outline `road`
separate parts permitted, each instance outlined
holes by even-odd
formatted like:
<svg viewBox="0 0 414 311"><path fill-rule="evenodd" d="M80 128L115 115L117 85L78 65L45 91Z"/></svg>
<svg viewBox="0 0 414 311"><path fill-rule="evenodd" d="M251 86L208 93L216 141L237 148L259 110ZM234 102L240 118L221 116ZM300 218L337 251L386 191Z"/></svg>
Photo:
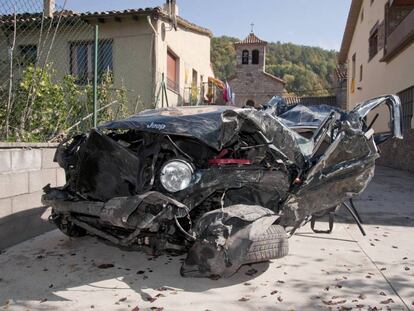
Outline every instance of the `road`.
<svg viewBox="0 0 414 311"><path fill-rule="evenodd" d="M356 226L344 212L340 213L333 234L314 234L307 225L290 239L290 252L287 257L272 262L243 267L237 274L228 279L187 279L179 277L179 269L183 257L161 256L155 258L145 253L124 251L90 237L71 240L55 230L10 248L0 255L0 310L163 310L282 310L414 310L414 175L400 171L378 167L376 176L363 195L356 201L364 221L367 236L363 237ZM327 223L317 223L321 227L326 227Z"/></svg>

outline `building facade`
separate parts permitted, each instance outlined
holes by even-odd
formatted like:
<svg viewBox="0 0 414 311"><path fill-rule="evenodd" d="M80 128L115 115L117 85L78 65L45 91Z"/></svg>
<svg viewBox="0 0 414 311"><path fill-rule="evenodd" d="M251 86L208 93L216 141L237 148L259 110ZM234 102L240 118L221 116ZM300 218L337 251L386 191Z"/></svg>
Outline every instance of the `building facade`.
<svg viewBox="0 0 414 311"><path fill-rule="evenodd" d="M234 76L229 79L229 83L235 95L235 104L238 106L253 106L258 107L269 101L273 96L278 95L282 96L285 90L285 81L277 77L265 72L265 68L266 50L267 42L260 39L252 32L244 40L235 43L236 53L236 72Z"/></svg>
<svg viewBox="0 0 414 311"><path fill-rule="evenodd" d="M19 53L32 56L31 62L37 62L43 66L45 62L53 64L56 78L61 79L66 75L74 75L80 84L90 83L93 78L94 25L99 25L99 57L98 72L111 71L115 87L127 89L128 100L132 110L138 101L142 103L143 107L166 106L167 102L161 100L160 89L164 78L169 106L189 104L192 96L201 97L200 90L202 85L207 84L208 76L214 76L210 61L210 41L212 34L209 30L194 24L178 16L178 8L174 7L174 21L166 8L157 7L153 8L88 13L78 13L70 11L54 11L50 7L48 13L21 14L17 15L18 30L30 28L30 35L22 35L18 32L15 45L15 57L19 57ZM5 73L0 79L0 84L8 85L9 71L9 52L13 34L11 23L11 16L0 16L0 59L0 73ZM56 28L56 35L47 37L43 34L42 42L39 47L39 36L42 22L44 30L49 20L51 24L52 35ZM44 47L51 48L49 53L44 52ZM26 28L22 27L26 23Z"/></svg>
<svg viewBox="0 0 414 311"><path fill-rule="evenodd" d="M414 161L414 137L413 133L414 123L413 117L414 95L414 0L352 0L351 6L339 55L339 63L347 67L347 108L351 109L359 102L384 94L398 94L402 102L403 114L403 130L405 138L403 142L393 141L381 145L382 155L381 162L394 167L412 169L408 163ZM376 131L387 131L389 127L389 116L386 111L382 111L374 127Z"/></svg>

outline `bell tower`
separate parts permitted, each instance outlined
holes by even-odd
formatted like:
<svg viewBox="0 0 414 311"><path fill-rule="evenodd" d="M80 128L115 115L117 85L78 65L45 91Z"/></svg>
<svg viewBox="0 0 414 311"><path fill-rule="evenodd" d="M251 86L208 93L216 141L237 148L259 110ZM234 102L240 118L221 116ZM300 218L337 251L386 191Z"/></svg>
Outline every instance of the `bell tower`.
<svg viewBox="0 0 414 311"><path fill-rule="evenodd" d="M266 50L267 42L260 39L252 32L243 40L235 43L236 52L237 58L237 70L243 70L254 71L252 70L264 71L265 67Z"/></svg>
<svg viewBox="0 0 414 311"><path fill-rule="evenodd" d="M249 106L259 107L269 101L274 95L282 95L285 91L285 81L269 73L265 72L265 63L267 42L260 39L253 33L253 26L251 31L245 39L234 44L236 51L236 68L234 76L230 77L228 81L235 95L235 104L240 107Z"/></svg>

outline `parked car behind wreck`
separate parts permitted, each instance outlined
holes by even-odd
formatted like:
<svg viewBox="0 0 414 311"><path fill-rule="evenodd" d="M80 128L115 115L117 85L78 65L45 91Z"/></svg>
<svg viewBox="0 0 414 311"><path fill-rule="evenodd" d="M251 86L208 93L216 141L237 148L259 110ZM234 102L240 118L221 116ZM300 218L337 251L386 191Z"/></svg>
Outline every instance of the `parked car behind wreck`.
<svg viewBox="0 0 414 311"><path fill-rule="evenodd" d="M109 122L84 134L75 136L61 143L54 158L66 172L66 186L53 188L46 185L42 199L45 204L52 207L51 219L62 232L69 236L95 235L120 246L134 248L148 247L157 253L165 251L187 252L187 257L181 269L182 276L207 277L213 275L230 276L243 264L284 257L288 252L288 236L305 223L315 214L330 210L362 192L373 177L375 161L379 156L376 145L392 137L401 138L401 105L397 96L383 96L363 103L350 112L332 108L295 106L281 114L280 107L270 105L261 110L223 106L180 107L148 110L123 120ZM382 104L390 110L390 132L375 134L367 119L368 113Z"/></svg>

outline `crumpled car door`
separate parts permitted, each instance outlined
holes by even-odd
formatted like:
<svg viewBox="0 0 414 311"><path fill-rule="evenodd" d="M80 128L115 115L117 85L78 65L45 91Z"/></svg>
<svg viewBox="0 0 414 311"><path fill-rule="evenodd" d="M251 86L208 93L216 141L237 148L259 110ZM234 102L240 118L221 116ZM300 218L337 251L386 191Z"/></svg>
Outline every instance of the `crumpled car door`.
<svg viewBox="0 0 414 311"><path fill-rule="evenodd" d="M291 193L284 204L285 214L281 220L282 225L297 226L308 216L314 213L332 208L361 193L366 187L374 175L375 161L379 156L376 144L393 137L402 139L401 126L401 106L398 96L384 96L363 103L348 114L345 114L335 138L323 154L316 161L303 178L303 183ZM368 113L382 104L387 105L390 111L391 119L391 132L375 135L371 127L364 120ZM316 131L314 136L316 149L318 146L318 142L326 136L327 129L331 129L332 122L337 118L332 114L327 118L327 122L323 122L320 127L320 131ZM313 154L317 153L315 148Z"/></svg>

